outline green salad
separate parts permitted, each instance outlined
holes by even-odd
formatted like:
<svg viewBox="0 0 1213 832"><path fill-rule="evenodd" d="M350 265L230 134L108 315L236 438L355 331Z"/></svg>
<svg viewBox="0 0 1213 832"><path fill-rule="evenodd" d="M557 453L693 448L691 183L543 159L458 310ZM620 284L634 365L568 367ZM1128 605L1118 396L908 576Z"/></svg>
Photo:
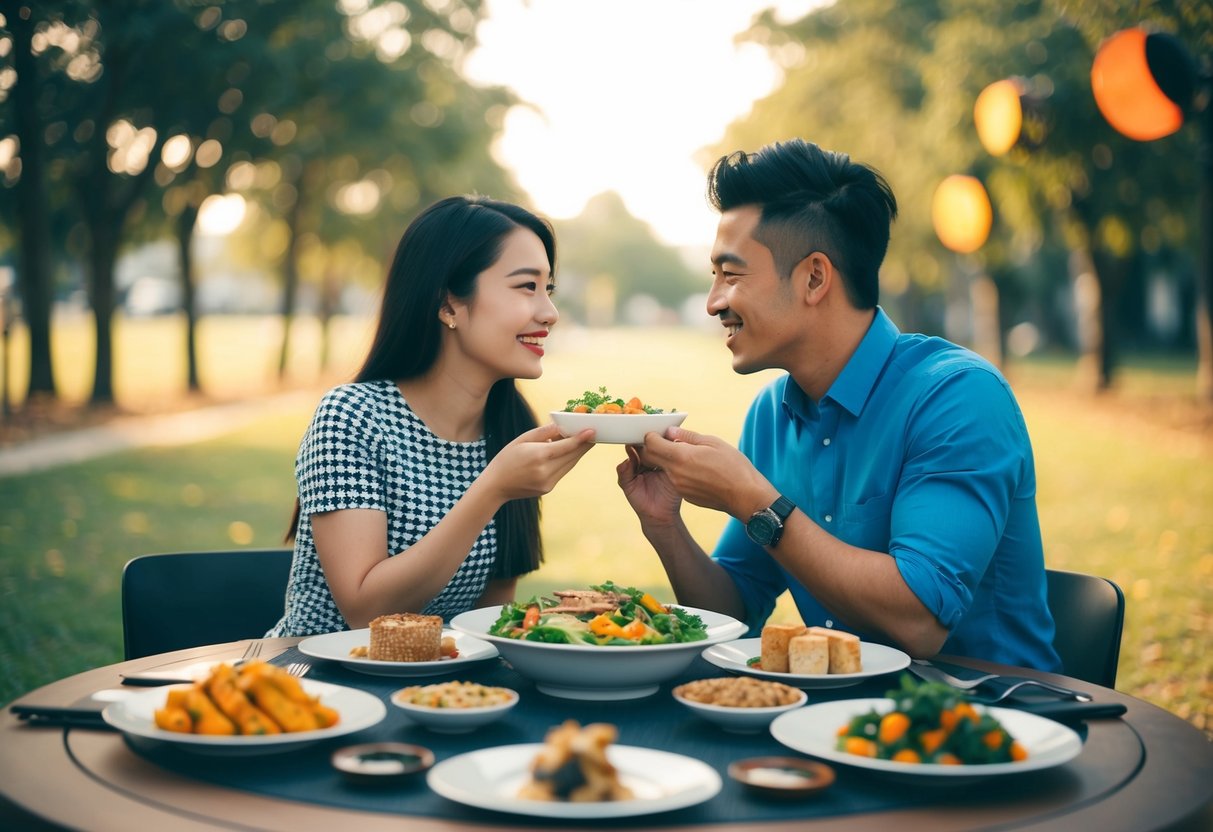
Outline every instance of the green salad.
<svg viewBox="0 0 1213 832"><path fill-rule="evenodd" d="M560 644L611 646L629 646L696 642L707 638L707 628L700 617L677 607L663 605L650 594L632 587L621 587L609 581L585 590L565 590L554 593L555 598L535 597L523 602L516 601L503 605L499 618L489 629L489 634L514 639Z"/></svg>
<svg viewBox="0 0 1213 832"><path fill-rule="evenodd" d="M899 688L888 691L887 696L894 701L894 711L883 714L873 710L855 717L838 731L837 749L852 754L897 762L954 765L986 764L1023 761L1027 756L1027 750L990 714L978 711L955 689L945 684L930 682L917 683L907 674L903 674Z"/></svg>
<svg viewBox="0 0 1213 832"><path fill-rule="evenodd" d="M624 398L612 396L604 385L596 391L585 391L580 397L568 400L564 412L591 413L654 414L661 414L665 411L642 402L637 396L625 401Z"/></svg>

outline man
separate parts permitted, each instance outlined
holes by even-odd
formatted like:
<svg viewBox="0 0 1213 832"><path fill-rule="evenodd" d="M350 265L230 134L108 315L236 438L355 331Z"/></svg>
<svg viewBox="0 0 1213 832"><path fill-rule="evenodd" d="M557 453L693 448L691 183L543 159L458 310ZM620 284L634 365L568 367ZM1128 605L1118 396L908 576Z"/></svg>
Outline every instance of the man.
<svg viewBox="0 0 1213 832"><path fill-rule="evenodd" d="M679 602L727 613L759 629L782 591L789 588L806 625L836 626L872 640L896 644L916 658L951 653L1046 670L1057 670L1035 499L1034 464L1026 426L1010 388L997 369L975 354L939 338L900 333L878 305L878 272L897 210L894 194L878 172L802 140L793 140L721 158L709 173L709 198L721 216L711 258L715 275L706 310L724 325L734 371L744 374L776 367L788 373L759 392L746 417L738 450L717 438L681 429L652 434L617 467L619 483L665 567ZM679 514L682 499L732 516L711 558L693 541Z"/></svg>

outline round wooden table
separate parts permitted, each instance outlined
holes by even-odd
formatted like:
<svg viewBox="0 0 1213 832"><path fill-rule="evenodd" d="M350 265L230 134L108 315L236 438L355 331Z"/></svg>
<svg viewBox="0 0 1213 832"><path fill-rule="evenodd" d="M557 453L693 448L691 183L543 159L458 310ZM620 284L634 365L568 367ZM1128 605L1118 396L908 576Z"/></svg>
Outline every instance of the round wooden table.
<svg viewBox="0 0 1213 832"><path fill-rule="evenodd" d="M351 809L278 798L209 783L159 766L130 748L119 733L83 728L36 727L21 723L6 707L0 719L0 829L70 828L96 830L194 830L223 828L330 832L335 829L435 832L536 828L528 818L487 815L476 822ZM1089 721L1082 755L1049 774L1067 781L1041 798L1017 789L1012 799L986 795L978 802L942 789L924 805L893 810L760 823L709 825L713 832L793 832L842 832L846 830L886 830L934 832L988 828L1109 832L1152 829L1213 830L1213 744L1192 725L1155 706L1120 693L1066 677L1015 671L1053 680L1090 693L1100 702L1122 702L1128 709L1123 718ZM97 691L121 686L123 674L241 657L247 641L143 658L81 673L35 690L13 703L67 706ZM642 817L618 820L612 825L629 829L706 829ZM261 657L270 658L296 644L298 639L266 640ZM1114 788L1091 789L1089 782L1117 782ZM972 661L972 666L1008 672L1014 670Z"/></svg>

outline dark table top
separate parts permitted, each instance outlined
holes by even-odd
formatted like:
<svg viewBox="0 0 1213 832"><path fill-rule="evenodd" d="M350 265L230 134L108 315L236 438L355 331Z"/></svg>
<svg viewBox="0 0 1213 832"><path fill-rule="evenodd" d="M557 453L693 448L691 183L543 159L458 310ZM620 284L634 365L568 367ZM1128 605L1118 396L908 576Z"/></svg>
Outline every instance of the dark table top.
<svg viewBox="0 0 1213 832"><path fill-rule="evenodd" d="M466 735L442 735L411 724L401 710L389 706L386 720L359 733L282 755L253 758L208 758L157 747L133 747L115 733L78 728L40 728L22 724L6 709L0 720L0 824L42 822L51 827L192 829L215 828L291 829L397 829L405 816L410 830L557 828L617 826L630 829L813 830L1018 828L1022 829L1213 829L1213 745L1194 727L1163 710L1123 694L1066 677L1028 672L1090 693L1097 702L1121 702L1128 708L1123 718L1095 720L1075 726L1084 738L1084 752L1067 764L1041 772L955 786L925 787L838 765L836 783L816 797L794 803L756 798L725 776L730 760L776 753L800 757L767 734L726 734L683 709L667 692L675 682L724 674L700 659L653 697L617 703L584 702L546 696L497 659L457 677L519 689L521 701L508 719ZM567 718L617 723L622 744L671 751L708 762L726 781L720 793L703 804L657 815L623 818L612 822L550 821L470 808L438 796L420 779L390 790L353 787L327 764L333 748L362 741L395 740L426 745L442 760L476 748L541 741L547 728ZM100 668L53 683L17 700L21 704L69 705L96 690L120 686L122 673L241 656L245 642L199 648ZM416 680L366 675L318 661L307 678L360 688L384 699L400 687L453 678L445 676ZM891 674L856 687L809 691L810 703L842 698L880 696L898 680ZM297 656L294 638L268 641L262 655L281 663ZM980 661L967 664L1009 672Z"/></svg>

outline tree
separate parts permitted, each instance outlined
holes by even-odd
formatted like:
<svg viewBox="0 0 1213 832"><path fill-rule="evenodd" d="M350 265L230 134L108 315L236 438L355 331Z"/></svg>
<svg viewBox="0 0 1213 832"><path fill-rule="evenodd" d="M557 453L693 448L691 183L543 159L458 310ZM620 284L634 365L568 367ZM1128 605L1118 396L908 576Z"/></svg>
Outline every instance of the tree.
<svg viewBox="0 0 1213 832"><path fill-rule="evenodd" d="M583 319L593 320L598 313L604 322L614 320L623 301L635 295L648 295L666 307L676 307L690 295L705 290L708 282L706 257L701 276L696 275L675 250L661 243L648 225L632 215L619 195L613 192L604 192L590 199L577 218L556 222L560 243L558 287L562 305L566 305ZM605 304L607 309L594 312L595 303ZM595 289L606 297L595 301Z"/></svg>
<svg viewBox="0 0 1213 832"><path fill-rule="evenodd" d="M986 179L998 217L994 234L978 262L1024 299L1055 292L1059 277L1049 266L1074 260L1056 249L1085 253L1103 299L1096 319L1108 332L1090 340L1100 348L1092 357L1095 382L1105 387L1112 375L1116 298L1138 274L1135 259L1164 247L1190 248L1194 233L1182 218L1195 202L1195 187L1177 174L1174 158L1189 147L1190 138L1177 137L1171 146L1144 147L1108 133L1088 89L1091 60L1097 39L1127 24L1132 11L1110 2L948 2L925 0L895 4L858 0L816 10L799 21L781 25L769 14L760 17L749 34L787 62L784 85L732 126L716 150L751 149L772 140L799 134L828 148L844 150L884 171L898 195L902 210L881 278L893 303L901 303L907 318L939 319L949 265L931 229L929 203L935 185L951 172L974 172ZM992 160L977 142L971 111L977 94L990 82L1021 75L1036 96L1047 100L1053 116L1049 132L1032 148L1021 147L1006 159ZM1189 8L1193 14L1169 16L1196 25L1194 2L1154 4L1154 14L1167 19L1165 6Z"/></svg>

